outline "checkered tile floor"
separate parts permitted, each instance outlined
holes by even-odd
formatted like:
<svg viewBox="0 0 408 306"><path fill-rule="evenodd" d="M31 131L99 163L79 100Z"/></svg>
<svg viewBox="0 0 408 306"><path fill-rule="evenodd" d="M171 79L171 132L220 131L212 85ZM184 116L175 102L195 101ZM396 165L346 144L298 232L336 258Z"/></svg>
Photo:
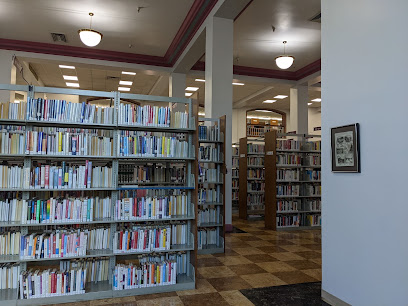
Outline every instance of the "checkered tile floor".
<svg viewBox="0 0 408 306"><path fill-rule="evenodd" d="M226 235L226 254L199 255L197 274L197 289L193 290L142 296L130 297L65 304L67 306L123 305L130 306L153 305L244 305L254 305L238 290L310 282L321 281L321 234L319 230L276 232L264 229L264 221L244 221L234 217L233 225L247 233L231 233Z"/></svg>

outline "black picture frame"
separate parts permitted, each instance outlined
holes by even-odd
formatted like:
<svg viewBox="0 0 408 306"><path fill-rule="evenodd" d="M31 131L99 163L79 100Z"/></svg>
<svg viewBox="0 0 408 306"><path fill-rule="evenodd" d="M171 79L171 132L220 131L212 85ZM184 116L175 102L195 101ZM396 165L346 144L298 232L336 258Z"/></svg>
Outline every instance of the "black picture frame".
<svg viewBox="0 0 408 306"><path fill-rule="evenodd" d="M359 123L352 124L338 127L331 128L331 140L332 172L353 173L360 173L360 169L359 130Z"/></svg>

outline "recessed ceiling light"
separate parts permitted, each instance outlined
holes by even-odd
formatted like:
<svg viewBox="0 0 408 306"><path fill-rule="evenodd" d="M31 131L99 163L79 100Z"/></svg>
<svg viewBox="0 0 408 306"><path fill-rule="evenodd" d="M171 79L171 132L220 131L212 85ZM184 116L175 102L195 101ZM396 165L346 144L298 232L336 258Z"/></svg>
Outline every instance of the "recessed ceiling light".
<svg viewBox="0 0 408 306"><path fill-rule="evenodd" d="M121 91L130 91L130 88L126 87L118 87L118 90Z"/></svg>
<svg viewBox="0 0 408 306"><path fill-rule="evenodd" d="M134 72L130 72L122 71L122 74L131 75L136 75L136 73Z"/></svg>
<svg viewBox="0 0 408 306"><path fill-rule="evenodd" d="M74 66L64 65L59 65L59 68L71 69L75 69L75 67Z"/></svg>
<svg viewBox="0 0 408 306"><path fill-rule="evenodd" d="M309 106L313 104L314 103L308 103Z"/></svg>
<svg viewBox="0 0 408 306"><path fill-rule="evenodd" d="M118 83L121 85L128 85L130 86L134 83L131 81L122 81L122 80Z"/></svg>
<svg viewBox="0 0 408 306"><path fill-rule="evenodd" d="M255 111L262 112L271 112L273 111L265 110L257 110Z"/></svg>
<svg viewBox="0 0 408 306"><path fill-rule="evenodd" d="M184 90L189 91L196 91L200 88L196 87L188 87Z"/></svg>
<svg viewBox="0 0 408 306"><path fill-rule="evenodd" d="M205 82L205 79L195 79L195 81L200 82Z"/></svg>
<svg viewBox="0 0 408 306"><path fill-rule="evenodd" d="M186 92L185 95L187 97L189 97L194 93L190 92Z"/></svg>
<svg viewBox="0 0 408 306"><path fill-rule="evenodd" d="M278 99L283 99L289 97L285 95L278 95L273 98Z"/></svg>
<svg viewBox="0 0 408 306"><path fill-rule="evenodd" d="M244 83L234 82L231 84L239 86L244 86L245 84Z"/></svg>
<svg viewBox="0 0 408 306"><path fill-rule="evenodd" d="M278 100L266 100L261 103L273 103L277 101Z"/></svg>
<svg viewBox="0 0 408 306"><path fill-rule="evenodd" d="M76 76L71 76L63 75L64 80L78 81L78 77Z"/></svg>
<svg viewBox="0 0 408 306"><path fill-rule="evenodd" d="M321 102L321 98L317 98L310 101L314 102Z"/></svg>
<svg viewBox="0 0 408 306"><path fill-rule="evenodd" d="M80 87L79 84L80 83L74 83L68 82L67 81L66 86L71 87Z"/></svg>

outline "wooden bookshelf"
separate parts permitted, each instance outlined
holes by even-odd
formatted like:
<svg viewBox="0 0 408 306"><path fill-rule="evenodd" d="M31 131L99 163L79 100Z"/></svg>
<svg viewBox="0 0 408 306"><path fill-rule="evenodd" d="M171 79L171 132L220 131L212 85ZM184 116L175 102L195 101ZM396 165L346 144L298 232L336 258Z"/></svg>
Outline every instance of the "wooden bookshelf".
<svg viewBox="0 0 408 306"><path fill-rule="evenodd" d="M321 218L321 178L320 141L315 139L320 139L320 136L315 135L293 134L278 134L275 130L265 134L265 174L266 184L271 187L265 189L265 227L274 230L305 229L311 229L320 228ZM295 160L297 164L278 163L279 158L281 160ZM279 209L278 204L284 206L289 208L285 209ZM277 144L290 146L284 149ZM278 218L285 224L278 225ZM281 178L278 178L278 171L281 176ZM278 189L282 194L278 195ZM293 194L283 194L287 192ZM289 172L284 175L285 171Z"/></svg>
<svg viewBox="0 0 408 306"><path fill-rule="evenodd" d="M24 168L32 168L35 162L59 164L63 162L79 164L86 160L99 164L106 164L112 167L112 187L48 189L16 188L0 188L2 192L16 192L12 195L18 198L21 193L21 200L29 200L35 197L47 199L68 194L74 197L95 196L110 197L110 217L89 221L48 223L0 222L4 233L18 229L22 236L33 232L40 233L48 229L56 229L61 226L68 227L72 225L81 228L97 226L109 229L110 235L109 239L110 243L106 249L89 250L83 255L53 258L9 256L0 256L0 263L17 263L22 273L39 264L51 267L59 266L60 261L93 258L103 258L108 260L108 279L104 281L87 283L83 293L63 294L56 296L21 299L19 289L0 289L0 305L33 305L56 304L108 298L194 289L197 252L197 191L198 186L197 175L197 123L198 107L195 100L184 98L174 98L120 93L122 92L104 92L73 89L0 84L0 90L11 91L25 91L30 99L33 99L36 93L47 93L111 98L114 102L112 123L84 123L61 121L43 121L26 118L12 119L0 119L0 124L25 127L25 131L31 131L36 127L52 127L108 130L112 132L113 149L111 156L31 154L0 154L5 163L18 163ZM141 255L152 254L179 254L180 251L186 254L186 273L178 275L175 284L150 286L152 287L117 290L113 288L115 266L124 260L135 260ZM186 224L185 244L171 244L169 249L156 249L149 253L145 251L130 251L116 252L113 243L115 232L127 224L142 225L147 223L158 227L180 221ZM144 197L148 194L154 194L159 191L168 196L168 192L181 192L187 198L185 215L174 215L169 218L157 219L152 218L128 219L115 218L116 201L121 200L122 194L135 192L135 198ZM187 157L173 157L123 156L118 154L118 149L121 144L119 138L121 131L131 131L177 133L187 144ZM137 100L140 104L168 106L170 102L184 104L188 118L188 127L179 129L174 127L118 124L120 103ZM185 179L181 185L173 184L169 181L160 183L120 184L118 178L119 164L146 165L152 164L160 162L166 167L175 163L184 165Z"/></svg>
<svg viewBox="0 0 408 306"><path fill-rule="evenodd" d="M216 157L202 159L198 152L200 169L203 175L205 171L217 172L216 176L206 182L198 183L199 187L198 192L213 190L217 193L217 201L212 200L202 199L199 205L197 216L199 217L201 211L215 211L215 220L208 220L208 222L201 222L198 219L198 230L202 232L197 234L197 240L206 232L207 243L198 242L198 254L213 254L225 252L225 177L226 173L225 158L225 139L226 115L219 118L200 118L201 127L198 127L198 145L200 149L216 152ZM215 232L216 236L215 243L208 243L209 232ZM203 182L205 181L204 176L199 176Z"/></svg>
<svg viewBox="0 0 408 306"><path fill-rule="evenodd" d="M239 143L234 143L232 146L232 169L231 167L232 173L232 206L233 210L238 211L239 211Z"/></svg>

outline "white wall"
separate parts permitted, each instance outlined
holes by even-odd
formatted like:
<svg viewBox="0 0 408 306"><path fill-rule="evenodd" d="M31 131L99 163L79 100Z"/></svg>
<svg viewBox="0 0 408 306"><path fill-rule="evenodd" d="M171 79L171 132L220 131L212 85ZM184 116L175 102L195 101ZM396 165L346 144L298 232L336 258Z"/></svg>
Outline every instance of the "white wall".
<svg viewBox="0 0 408 306"><path fill-rule="evenodd" d="M310 108L309 106L308 113L308 133L311 134L316 135L320 135L321 133L321 131L314 131L314 128L317 127L321 127L321 115L320 108Z"/></svg>
<svg viewBox="0 0 408 306"><path fill-rule="evenodd" d="M408 138L406 133L408 129L408 108L406 87L408 64L408 40L405 32L408 27L408 0L343 0L339 1L322 1L322 105L323 209L322 248L323 290L352 305L408 305L408 247L407 226L408 206L406 193L408 166ZM330 128L356 122L360 123L361 174L335 174L331 172L330 151ZM385 108L393 108L392 115L386 116Z"/></svg>

